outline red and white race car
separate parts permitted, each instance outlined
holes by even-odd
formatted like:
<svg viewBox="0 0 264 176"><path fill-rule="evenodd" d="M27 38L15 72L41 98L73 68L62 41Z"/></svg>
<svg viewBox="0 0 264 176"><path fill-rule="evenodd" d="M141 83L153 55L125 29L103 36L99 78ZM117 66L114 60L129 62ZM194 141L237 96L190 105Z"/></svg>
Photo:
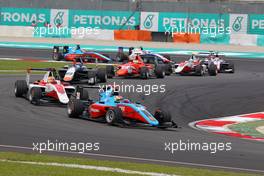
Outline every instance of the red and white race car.
<svg viewBox="0 0 264 176"><path fill-rule="evenodd" d="M194 56L196 55L192 55L190 59L186 61L185 61L175 64L175 73L181 75L191 75L204 76L207 72L210 76L214 76L218 73L216 65L212 62L208 62L206 65L204 61L198 58Z"/></svg>
<svg viewBox="0 0 264 176"><path fill-rule="evenodd" d="M42 69L28 69L27 72L26 80L17 80L15 83L15 96L18 97L24 97L28 99L32 104L37 105L38 105L43 102L58 102L62 104L67 104L69 101L69 97L74 93L75 89L75 87L71 86L69 83L61 82L59 76L59 75L54 68L46 68ZM47 71L42 80L38 80L33 82L30 82L30 75L31 71Z"/></svg>

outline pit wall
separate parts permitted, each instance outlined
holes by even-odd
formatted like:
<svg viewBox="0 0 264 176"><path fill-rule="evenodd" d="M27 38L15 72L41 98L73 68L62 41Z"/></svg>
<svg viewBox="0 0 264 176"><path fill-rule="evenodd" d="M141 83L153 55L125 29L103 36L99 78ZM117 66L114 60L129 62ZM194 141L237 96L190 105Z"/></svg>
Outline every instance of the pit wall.
<svg viewBox="0 0 264 176"><path fill-rule="evenodd" d="M83 39L106 40L128 40L153 41L155 36L155 41L170 41L178 43L224 44L228 44L254 46L264 46L264 14L232 14L200 13L168 12L144 12L122 11L79 10L59 9L44 9L22 8L8 8L2 7L0 10L1 15L0 24L0 36L46 38L64 38ZM187 25L196 31L192 31L186 32ZM215 29L209 34L203 29ZM45 21L49 23L49 27L44 26ZM36 22L36 27L31 27L34 21ZM137 28L142 30L134 30Z"/></svg>

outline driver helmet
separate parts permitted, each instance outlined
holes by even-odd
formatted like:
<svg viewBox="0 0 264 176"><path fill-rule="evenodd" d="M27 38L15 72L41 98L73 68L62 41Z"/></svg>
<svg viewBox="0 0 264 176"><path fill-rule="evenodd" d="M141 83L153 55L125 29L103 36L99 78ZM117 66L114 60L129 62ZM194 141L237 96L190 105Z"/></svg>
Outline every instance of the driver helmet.
<svg viewBox="0 0 264 176"><path fill-rule="evenodd" d="M48 83L51 83L55 81L55 78L53 76L49 76L47 80Z"/></svg>
<svg viewBox="0 0 264 176"><path fill-rule="evenodd" d="M115 96L115 101L120 101L124 98L123 97L118 95L119 96Z"/></svg>
<svg viewBox="0 0 264 176"><path fill-rule="evenodd" d="M136 64L140 61L136 59L135 59L134 58L133 63L137 63Z"/></svg>

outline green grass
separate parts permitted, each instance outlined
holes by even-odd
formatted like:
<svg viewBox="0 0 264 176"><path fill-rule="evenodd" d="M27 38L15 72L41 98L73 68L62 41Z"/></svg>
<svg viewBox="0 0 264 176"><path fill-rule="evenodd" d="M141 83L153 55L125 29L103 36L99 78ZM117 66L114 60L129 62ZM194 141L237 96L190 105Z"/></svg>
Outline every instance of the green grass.
<svg viewBox="0 0 264 176"><path fill-rule="evenodd" d="M224 176L253 176L253 174L240 173L236 172L229 172L216 170L202 169L186 167L175 167L159 165L149 164L141 164L129 162L121 162L101 160L95 160L83 158L73 157L66 157L46 155L34 154L28 154L9 152L0 152L0 159L5 159L15 161L24 161L47 162L65 163L72 164L76 164L98 166L102 166L116 168L138 171L152 172L172 174L180 175L185 176ZM0 176L10 176L14 175L25 176L32 175L30 176L38 175L74 175L78 176L87 175L95 175L93 176L102 175L125 175L121 173L106 172L102 171L90 170L71 168L66 168L58 166L42 166L27 164L10 163L6 162L0 161Z"/></svg>
<svg viewBox="0 0 264 176"><path fill-rule="evenodd" d="M233 131L238 132L242 134L252 136L258 138L264 138L264 134L263 134L256 130L256 128L260 126L264 126L264 120L259 120L261 121L257 121L251 122L243 123L231 125L227 128L229 128Z"/></svg>
<svg viewBox="0 0 264 176"><path fill-rule="evenodd" d="M54 68L58 69L66 65L70 65L72 63L70 62L44 62L26 61L18 61L10 60L12 61L6 60L0 60L0 69L0 74L6 74L21 73L25 73L27 68ZM96 67L95 66L95 64L85 64L90 68ZM10 72L6 72L1 71L2 70L10 70ZM12 72L15 71L17 72Z"/></svg>

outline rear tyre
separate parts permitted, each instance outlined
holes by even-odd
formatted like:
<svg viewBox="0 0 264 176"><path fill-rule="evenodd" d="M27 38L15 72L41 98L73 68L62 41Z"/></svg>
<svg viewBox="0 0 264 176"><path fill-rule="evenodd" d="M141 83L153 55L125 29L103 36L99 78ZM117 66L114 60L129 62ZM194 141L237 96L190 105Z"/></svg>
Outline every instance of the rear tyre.
<svg viewBox="0 0 264 176"><path fill-rule="evenodd" d="M173 72L173 69L171 64L166 64L165 66L166 70L165 68L165 74L166 76L170 76Z"/></svg>
<svg viewBox="0 0 264 176"><path fill-rule="evenodd" d="M40 105L40 101L42 97L42 89L39 87L35 87L31 88L31 89L29 93L29 99L30 103L36 105Z"/></svg>
<svg viewBox="0 0 264 176"><path fill-rule="evenodd" d="M112 108L108 109L108 110L105 117L107 123L111 125L112 125L118 122L122 119L122 112L120 108L116 107L115 106L112 110Z"/></svg>
<svg viewBox="0 0 264 176"><path fill-rule="evenodd" d="M21 97L25 94L27 93L27 88L28 90L27 84L25 80L17 80L15 83L15 90L14 88L15 96L17 97Z"/></svg>
<svg viewBox="0 0 264 176"><path fill-rule="evenodd" d="M97 74L95 70L90 70L92 71L88 71L88 84L93 85L95 85L97 81Z"/></svg>
<svg viewBox="0 0 264 176"><path fill-rule="evenodd" d="M99 68L97 71L97 77L100 81L100 83L104 83L107 82L107 78L106 69L104 68Z"/></svg>
<svg viewBox="0 0 264 176"><path fill-rule="evenodd" d="M231 73L235 73L235 68L233 63L230 64L230 69L233 69L229 72Z"/></svg>
<svg viewBox="0 0 264 176"><path fill-rule="evenodd" d="M63 59L63 55L60 53L53 53L52 58L53 60L58 61L59 61Z"/></svg>
<svg viewBox="0 0 264 176"><path fill-rule="evenodd" d="M58 46L54 46L53 48L52 59L56 61L58 61L59 57L58 58L59 48Z"/></svg>
<svg viewBox="0 0 264 176"><path fill-rule="evenodd" d="M80 99L82 100L86 100L84 101L89 100L89 94L87 90L83 89L81 93L80 94Z"/></svg>
<svg viewBox="0 0 264 176"><path fill-rule="evenodd" d="M165 70L163 65L157 65L155 69L155 73L157 78L164 78L165 76Z"/></svg>
<svg viewBox="0 0 264 176"><path fill-rule="evenodd" d="M204 76L204 70L202 65L197 65L195 68L195 72L197 76Z"/></svg>
<svg viewBox="0 0 264 176"><path fill-rule="evenodd" d="M150 77L148 68L146 67L141 67L140 70L140 78L143 79L148 79Z"/></svg>
<svg viewBox="0 0 264 176"><path fill-rule="evenodd" d="M208 72L210 76L216 76L217 74L217 69L216 65L212 63L212 65L211 63L208 67Z"/></svg>
<svg viewBox="0 0 264 176"><path fill-rule="evenodd" d="M114 67L115 66L109 65L108 66L107 64L106 69L107 78L113 78L115 74Z"/></svg>
<svg viewBox="0 0 264 176"><path fill-rule="evenodd" d="M81 101L77 99L71 99L68 104L67 107L67 113L70 118L78 118L81 114L82 116L83 110L84 112L84 107Z"/></svg>

